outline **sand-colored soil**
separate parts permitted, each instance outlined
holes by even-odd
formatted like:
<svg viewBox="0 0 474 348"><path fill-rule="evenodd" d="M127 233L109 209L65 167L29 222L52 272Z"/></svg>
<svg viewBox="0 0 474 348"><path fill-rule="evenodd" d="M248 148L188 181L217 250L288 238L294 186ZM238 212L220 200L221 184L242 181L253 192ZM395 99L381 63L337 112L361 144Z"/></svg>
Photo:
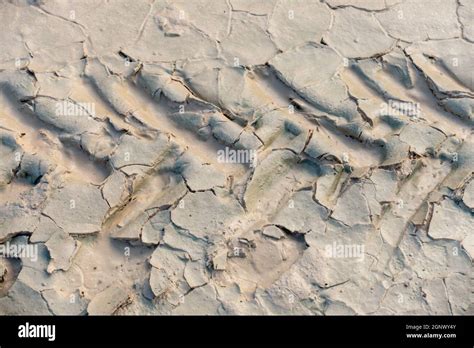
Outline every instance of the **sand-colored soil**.
<svg viewBox="0 0 474 348"><path fill-rule="evenodd" d="M474 2L470 0L148 0L134 1L7 0L0 5L0 315L35 314L148 314L306 314L311 315L366 314L474 314L472 290L474 246L474 154L473 123L474 91Z"/></svg>

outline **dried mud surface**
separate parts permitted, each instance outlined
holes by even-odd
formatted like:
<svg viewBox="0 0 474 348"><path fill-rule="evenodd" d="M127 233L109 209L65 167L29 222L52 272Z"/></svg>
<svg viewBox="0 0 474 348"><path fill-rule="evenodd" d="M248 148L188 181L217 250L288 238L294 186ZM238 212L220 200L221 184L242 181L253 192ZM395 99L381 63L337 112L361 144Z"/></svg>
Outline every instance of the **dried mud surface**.
<svg viewBox="0 0 474 348"><path fill-rule="evenodd" d="M0 4L0 189L0 315L193 314L322 314L474 314L472 258L474 254L474 151L472 134L474 97L474 2L467 0L309 0L43 1L11 0Z"/></svg>

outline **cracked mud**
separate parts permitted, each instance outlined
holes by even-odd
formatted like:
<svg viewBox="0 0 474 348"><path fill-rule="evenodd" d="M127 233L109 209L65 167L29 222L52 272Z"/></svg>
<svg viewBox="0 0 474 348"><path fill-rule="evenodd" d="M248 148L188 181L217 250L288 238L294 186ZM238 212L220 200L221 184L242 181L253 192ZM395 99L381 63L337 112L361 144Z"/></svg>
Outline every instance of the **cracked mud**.
<svg viewBox="0 0 474 348"><path fill-rule="evenodd" d="M474 3L469 0L253 0L59 1L10 0L1 2L0 102L0 314L92 315L109 314L319 314L473 314L474 198L473 104L474 100Z"/></svg>

